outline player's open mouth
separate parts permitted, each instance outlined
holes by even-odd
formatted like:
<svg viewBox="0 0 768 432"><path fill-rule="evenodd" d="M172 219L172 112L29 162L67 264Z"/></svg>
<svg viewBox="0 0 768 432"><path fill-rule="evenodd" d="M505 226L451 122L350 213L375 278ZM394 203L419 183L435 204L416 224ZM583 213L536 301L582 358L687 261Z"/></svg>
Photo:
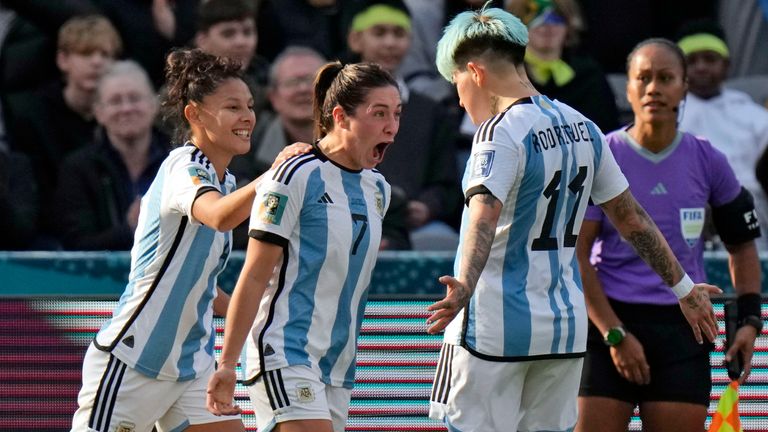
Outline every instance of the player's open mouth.
<svg viewBox="0 0 768 432"><path fill-rule="evenodd" d="M377 144L374 148L373 153L374 159L379 163L383 160L385 152L388 147L393 142L384 142Z"/></svg>
<svg viewBox="0 0 768 432"><path fill-rule="evenodd" d="M245 129L240 129L232 131L234 134L242 138L250 138L250 131Z"/></svg>

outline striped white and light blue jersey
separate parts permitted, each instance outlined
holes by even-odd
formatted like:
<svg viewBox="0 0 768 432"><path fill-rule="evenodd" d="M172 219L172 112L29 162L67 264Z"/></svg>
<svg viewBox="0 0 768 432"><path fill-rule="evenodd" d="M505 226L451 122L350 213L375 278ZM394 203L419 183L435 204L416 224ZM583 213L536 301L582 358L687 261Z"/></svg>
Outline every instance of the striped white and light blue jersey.
<svg viewBox="0 0 768 432"><path fill-rule="evenodd" d="M445 334L446 343L462 345L481 358L510 361L582 356L586 348L587 315L583 292L574 252L577 237L588 202L604 203L627 189L628 184L616 163L600 131L595 124L565 104L540 95L520 100L501 113L485 121L477 130L462 184L465 196L489 192L503 203L491 251L468 307L449 324ZM465 208L461 230L462 240L467 229L468 212ZM459 247L454 270L458 274L463 242Z"/></svg>
<svg viewBox="0 0 768 432"><path fill-rule="evenodd" d="M105 323L95 338L95 344L99 349L111 352L127 365L152 378L183 381L193 379L213 365L214 332L212 303L215 296L217 275L223 270L231 250L231 232L222 233L203 225L193 218L191 210L194 200L203 193L215 190L226 196L235 189L235 177L228 172L220 183L212 164L200 150L190 144L173 150L162 164L155 179L142 199L139 220L131 253L131 269L127 286L110 320Z"/></svg>
<svg viewBox="0 0 768 432"><path fill-rule="evenodd" d="M376 262L381 235L382 221L390 202L390 186L379 172L372 170L352 171L335 164L315 148L312 152L288 159L277 168L266 173L258 190L250 220L249 235L253 238L283 246L283 258L263 296L247 344L245 373L248 380L253 381L263 372L293 365L304 365L312 368L326 384L351 388L354 382L357 339L362 321L372 272Z"/></svg>

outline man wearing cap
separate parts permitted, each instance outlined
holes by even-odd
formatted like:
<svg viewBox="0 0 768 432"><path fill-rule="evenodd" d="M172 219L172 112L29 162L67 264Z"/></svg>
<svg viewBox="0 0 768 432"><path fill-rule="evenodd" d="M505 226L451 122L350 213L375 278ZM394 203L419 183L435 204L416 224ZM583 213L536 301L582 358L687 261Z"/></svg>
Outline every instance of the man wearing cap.
<svg viewBox="0 0 768 432"><path fill-rule="evenodd" d="M395 139L395 145L388 148L386 160L377 167L387 178L390 183L404 191L408 200L408 222L413 249L434 249L453 250L458 243L458 233L450 226L456 222L461 200L455 145L458 122L445 108L428 96L408 89L398 70L410 46L411 38L411 20L409 12L402 0L364 0L356 3L348 35L348 47L361 61L377 63L394 75L399 84L403 107L399 131Z"/></svg>
<svg viewBox="0 0 768 432"><path fill-rule="evenodd" d="M719 150L725 154L739 181L753 195L760 225L768 227L768 201L756 177L756 163L768 145L768 110L755 103L748 95L740 91L724 88L722 83L726 80L729 64L729 50L725 42L722 30L714 24L706 23L695 23L684 29L678 44L685 54L688 62L688 81L689 91L684 104L680 109L680 129L706 138ZM758 248L762 250L768 249L768 244L764 238L757 241Z"/></svg>

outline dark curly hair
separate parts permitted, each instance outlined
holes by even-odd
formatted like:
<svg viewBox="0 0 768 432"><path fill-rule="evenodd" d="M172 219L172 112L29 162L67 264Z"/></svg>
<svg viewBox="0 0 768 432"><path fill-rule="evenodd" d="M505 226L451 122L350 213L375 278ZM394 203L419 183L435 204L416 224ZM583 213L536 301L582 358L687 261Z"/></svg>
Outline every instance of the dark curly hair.
<svg viewBox="0 0 768 432"><path fill-rule="evenodd" d="M240 62L222 57L218 57L204 52L198 49L181 49L172 51L167 57L165 68L166 81L167 87L161 101L164 121L174 126L174 142L182 143L189 139L189 125L184 115L184 108L190 102L201 102L204 97L216 91L221 83L232 78L243 79Z"/></svg>

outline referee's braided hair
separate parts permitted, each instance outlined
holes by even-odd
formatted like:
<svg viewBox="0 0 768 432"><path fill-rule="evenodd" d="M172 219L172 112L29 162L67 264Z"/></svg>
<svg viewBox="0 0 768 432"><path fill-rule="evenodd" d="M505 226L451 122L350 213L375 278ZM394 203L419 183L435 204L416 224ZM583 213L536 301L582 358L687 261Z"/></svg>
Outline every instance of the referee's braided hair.
<svg viewBox="0 0 768 432"><path fill-rule="evenodd" d="M371 89L389 86L399 89L397 82L390 73L374 63L356 63L343 65L340 61L325 64L317 73L314 84L313 110L315 123L315 139L320 139L326 136L334 127L332 112L335 106L340 106L347 115L352 115L357 107L362 104Z"/></svg>
<svg viewBox="0 0 768 432"><path fill-rule="evenodd" d="M221 83L231 78L242 79L241 64L237 61L222 57L218 57L204 52L199 49L179 49L171 52L166 59L165 71L167 87L161 103L164 120L175 126L174 142L181 144L189 138L189 125L184 115L184 107L191 102L202 102L204 97L216 91Z"/></svg>

